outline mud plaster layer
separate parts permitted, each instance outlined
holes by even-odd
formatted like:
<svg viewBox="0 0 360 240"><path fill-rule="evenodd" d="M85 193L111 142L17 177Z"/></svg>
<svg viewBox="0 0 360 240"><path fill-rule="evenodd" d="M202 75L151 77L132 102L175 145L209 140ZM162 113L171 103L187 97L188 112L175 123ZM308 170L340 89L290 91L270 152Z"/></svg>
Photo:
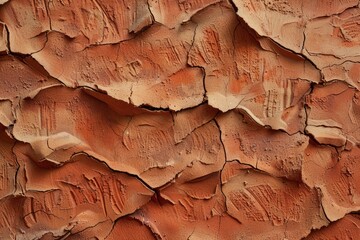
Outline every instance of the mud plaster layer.
<svg viewBox="0 0 360 240"><path fill-rule="evenodd" d="M66 1L0 0L0 239L180 239L355 239L359 236L360 184L359 166L360 162L360 5L359 1L309 0L214 0Z"/></svg>

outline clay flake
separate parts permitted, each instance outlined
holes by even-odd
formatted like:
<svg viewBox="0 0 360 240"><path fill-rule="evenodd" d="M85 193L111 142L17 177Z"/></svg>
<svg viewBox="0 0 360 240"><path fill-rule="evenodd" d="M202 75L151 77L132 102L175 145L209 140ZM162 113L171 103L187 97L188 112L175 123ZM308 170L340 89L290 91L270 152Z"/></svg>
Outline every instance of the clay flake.
<svg viewBox="0 0 360 240"><path fill-rule="evenodd" d="M228 240L276 240L357 239L360 234L360 2L356 0L142 0L117 1L82 0L0 0L0 239L38 240L81 239Z"/></svg>

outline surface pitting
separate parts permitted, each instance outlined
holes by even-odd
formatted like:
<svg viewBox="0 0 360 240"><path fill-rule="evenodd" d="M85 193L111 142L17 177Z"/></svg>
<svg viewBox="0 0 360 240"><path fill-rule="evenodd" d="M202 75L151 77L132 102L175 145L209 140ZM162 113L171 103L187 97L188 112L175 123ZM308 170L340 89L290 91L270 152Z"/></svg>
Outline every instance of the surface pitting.
<svg viewBox="0 0 360 240"><path fill-rule="evenodd" d="M167 239L171 240L224 239L304 240L327 239L357 239L360 235L360 17L360 0L193 0L143 0L119 1L83 0L0 0L0 239L115 239Z"/></svg>

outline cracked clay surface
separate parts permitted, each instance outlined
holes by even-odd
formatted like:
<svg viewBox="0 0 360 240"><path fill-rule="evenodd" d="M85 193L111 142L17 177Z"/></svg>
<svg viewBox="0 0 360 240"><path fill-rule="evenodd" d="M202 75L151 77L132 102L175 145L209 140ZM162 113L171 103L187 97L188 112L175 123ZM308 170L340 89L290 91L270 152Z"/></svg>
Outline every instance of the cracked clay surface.
<svg viewBox="0 0 360 240"><path fill-rule="evenodd" d="M118 239L209 240L333 240L360 239L360 2L356 0L153 0L0 0L0 239L36 240Z"/></svg>

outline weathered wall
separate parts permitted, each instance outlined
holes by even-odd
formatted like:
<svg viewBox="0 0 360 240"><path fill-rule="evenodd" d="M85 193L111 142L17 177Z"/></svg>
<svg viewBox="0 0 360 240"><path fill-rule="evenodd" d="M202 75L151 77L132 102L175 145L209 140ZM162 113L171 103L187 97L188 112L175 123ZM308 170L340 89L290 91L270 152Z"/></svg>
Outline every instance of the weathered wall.
<svg viewBox="0 0 360 240"><path fill-rule="evenodd" d="M358 0L215 0L0 0L0 239L9 239L251 239L357 239L360 235L360 11Z"/></svg>

